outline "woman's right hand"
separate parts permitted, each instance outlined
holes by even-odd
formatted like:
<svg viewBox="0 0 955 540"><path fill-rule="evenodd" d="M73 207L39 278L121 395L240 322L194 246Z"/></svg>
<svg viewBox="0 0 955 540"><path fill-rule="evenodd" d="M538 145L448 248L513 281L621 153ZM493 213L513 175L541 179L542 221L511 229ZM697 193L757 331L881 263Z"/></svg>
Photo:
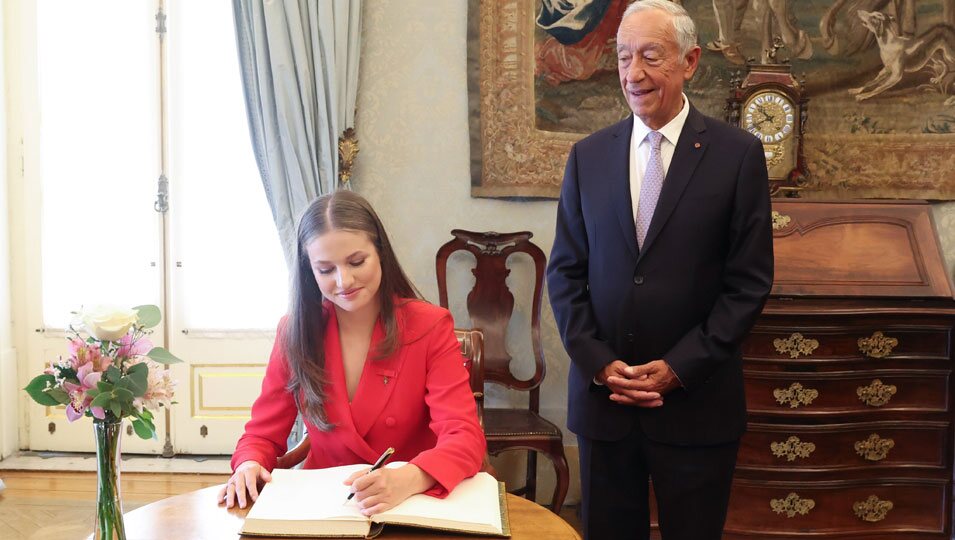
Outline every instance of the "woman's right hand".
<svg viewBox="0 0 955 540"><path fill-rule="evenodd" d="M218 492L217 499L219 504L225 503L227 508L232 508L238 500L239 508L245 508L247 504L247 494L251 499L251 503L258 499L260 480L263 484L271 481L271 473L257 462L250 460L241 462L225 486Z"/></svg>

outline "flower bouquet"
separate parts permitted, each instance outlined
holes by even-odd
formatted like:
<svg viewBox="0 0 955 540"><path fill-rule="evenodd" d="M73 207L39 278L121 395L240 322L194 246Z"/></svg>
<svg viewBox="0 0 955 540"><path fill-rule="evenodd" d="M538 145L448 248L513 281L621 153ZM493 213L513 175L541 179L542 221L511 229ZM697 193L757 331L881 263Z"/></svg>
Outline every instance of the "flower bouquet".
<svg viewBox="0 0 955 540"><path fill-rule="evenodd" d="M125 538L119 489L119 443L123 418L131 417L133 430L143 439L157 438L152 410L172 404L175 383L162 365L182 362L164 348L153 346L147 336L161 320L160 309L152 304L128 309L102 306L79 313L68 330L69 356L55 361L24 388L34 401L45 406L64 405L70 423L84 416L92 417L96 439L98 490L94 539Z"/></svg>

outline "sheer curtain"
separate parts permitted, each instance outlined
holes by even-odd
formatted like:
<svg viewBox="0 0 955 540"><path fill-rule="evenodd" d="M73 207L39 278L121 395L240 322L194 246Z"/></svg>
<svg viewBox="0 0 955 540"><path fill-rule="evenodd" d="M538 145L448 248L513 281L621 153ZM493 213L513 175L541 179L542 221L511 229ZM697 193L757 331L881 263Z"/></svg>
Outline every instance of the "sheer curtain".
<svg viewBox="0 0 955 540"><path fill-rule="evenodd" d="M325 0L318 2L303 0L232 0L241 73L245 94L249 127L257 163L287 260L291 261L295 240L295 220L312 199L339 187L338 141L344 130L353 126L358 77L361 0Z"/></svg>

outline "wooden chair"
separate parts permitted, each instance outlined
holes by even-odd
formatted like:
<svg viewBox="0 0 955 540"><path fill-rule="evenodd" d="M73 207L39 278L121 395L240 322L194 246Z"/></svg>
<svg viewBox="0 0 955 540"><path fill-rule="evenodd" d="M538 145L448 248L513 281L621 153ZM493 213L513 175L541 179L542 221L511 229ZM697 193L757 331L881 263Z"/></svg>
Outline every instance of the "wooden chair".
<svg viewBox="0 0 955 540"><path fill-rule="evenodd" d="M480 329L455 329L456 336L460 344L464 363L469 370L470 376L470 385L476 401L478 415L483 424L483 403L484 397L483 388L484 384L483 377L483 335ZM276 468L292 468L305 460L310 449L311 442L307 432L301 442L282 456L277 459ZM483 469L496 477L496 473L485 456Z"/></svg>
<svg viewBox="0 0 955 540"><path fill-rule="evenodd" d="M462 250L470 252L476 258L476 266L472 271L477 281L467 297L467 308L473 326L484 330L484 373L486 381L529 393L527 409L484 408L484 427L490 455L495 455L504 451L517 449L528 450L525 487L518 491L534 501L536 494L536 476L537 452L545 454L553 463L557 479L552 500L552 510L559 513L569 486L569 470L564 452L561 429L539 415L540 386L545 376L545 362L541 345L540 326L543 279L546 262L545 254L530 241L532 232L497 233L493 232L474 232L456 229L451 231L454 239L441 246L436 255L436 272L441 306L448 308L447 268L449 255ZM535 370L529 379L521 380L512 375L509 365L512 359L506 349L506 330L513 311L514 298L505 281L510 271L506 266L507 257L515 253L525 253L534 260L535 282L532 298L531 333Z"/></svg>

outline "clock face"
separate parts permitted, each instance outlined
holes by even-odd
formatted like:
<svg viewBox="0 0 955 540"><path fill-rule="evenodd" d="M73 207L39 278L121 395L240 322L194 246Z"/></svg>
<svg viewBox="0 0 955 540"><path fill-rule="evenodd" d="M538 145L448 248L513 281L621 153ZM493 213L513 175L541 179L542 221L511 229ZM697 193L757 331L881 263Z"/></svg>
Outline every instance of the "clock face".
<svg viewBox="0 0 955 540"><path fill-rule="evenodd" d="M776 91L765 91L754 94L746 103L744 107L742 127L757 137L765 144L778 144L792 136L794 131L795 117L796 110L792 102L786 95Z"/></svg>

